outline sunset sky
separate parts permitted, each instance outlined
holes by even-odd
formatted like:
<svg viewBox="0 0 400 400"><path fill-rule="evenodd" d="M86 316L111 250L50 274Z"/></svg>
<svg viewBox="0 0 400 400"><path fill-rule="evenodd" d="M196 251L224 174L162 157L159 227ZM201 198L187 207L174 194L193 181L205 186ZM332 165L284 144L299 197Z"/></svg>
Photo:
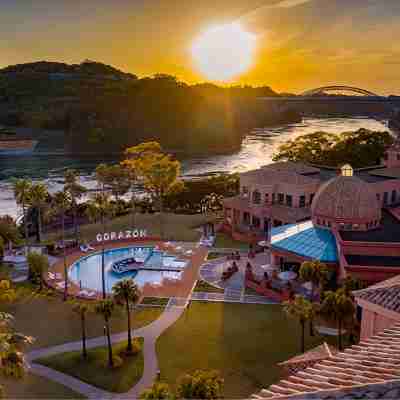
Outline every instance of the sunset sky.
<svg viewBox="0 0 400 400"><path fill-rule="evenodd" d="M46 59L77 64L86 58L107 63L142 76L162 72L176 75L181 79L188 82L204 81L205 77L196 69L191 54L191 46L196 37L210 27L237 21L247 31L257 35L257 47L253 62L249 69L236 79L234 83L267 84L277 90L298 92L323 85L336 83L354 85L375 91L381 94L400 93L400 0L159 0L1 0L0 13L0 66Z"/></svg>

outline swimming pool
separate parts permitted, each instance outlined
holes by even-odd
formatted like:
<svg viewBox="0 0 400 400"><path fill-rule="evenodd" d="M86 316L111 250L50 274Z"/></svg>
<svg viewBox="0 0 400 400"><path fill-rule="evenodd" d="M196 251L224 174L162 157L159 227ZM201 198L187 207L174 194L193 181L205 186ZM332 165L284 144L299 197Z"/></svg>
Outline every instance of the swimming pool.
<svg viewBox="0 0 400 400"><path fill-rule="evenodd" d="M154 249L154 247L143 247L133 246L131 247L105 250L105 270L106 292L111 293L114 284L123 279L132 278L139 287L143 287L146 283L159 284L165 279L180 279L182 272L172 271L162 271L157 268L161 265L165 267L171 266L185 268L187 262L167 253ZM82 258L77 261L70 267L68 275L71 281L82 288L102 291L101 272L101 251ZM111 270L112 264L117 261L129 257L134 257L138 261L145 262L146 266L156 268L153 270L147 270L131 271L121 274L117 274Z"/></svg>

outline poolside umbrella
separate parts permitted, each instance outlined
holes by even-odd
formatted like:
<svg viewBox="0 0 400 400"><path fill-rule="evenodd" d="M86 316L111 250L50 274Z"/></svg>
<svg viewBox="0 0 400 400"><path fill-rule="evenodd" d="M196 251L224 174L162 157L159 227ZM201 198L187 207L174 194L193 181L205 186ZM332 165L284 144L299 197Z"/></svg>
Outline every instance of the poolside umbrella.
<svg viewBox="0 0 400 400"><path fill-rule="evenodd" d="M291 271L284 271L286 272L282 272L278 275L279 279L283 280L284 281L289 281L294 280L297 276L297 274L295 272Z"/></svg>

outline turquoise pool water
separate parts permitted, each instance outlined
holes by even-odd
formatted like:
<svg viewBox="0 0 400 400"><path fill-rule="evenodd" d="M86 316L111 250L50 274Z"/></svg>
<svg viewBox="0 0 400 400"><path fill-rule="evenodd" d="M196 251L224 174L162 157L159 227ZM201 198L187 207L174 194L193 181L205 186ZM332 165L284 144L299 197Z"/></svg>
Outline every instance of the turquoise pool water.
<svg viewBox="0 0 400 400"><path fill-rule="evenodd" d="M175 256L156 250L152 247L134 247L107 250L105 253L105 266L106 292L111 293L113 285L120 280L132 277L139 287L143 287L147 283L160 284L164 278L173 279L180 279L182 272L172 271L164 271L156 269L161 265L165 267L171 266L184 268L187 265L185 261L178 260ZM86 256L80 259L73 264L69 270L69 279L77 285L81 284L82 288L100 291L102 290L101 275L101 252ZM127 272L122 274L117 274L111 270L112 264L116 261L124 259L133 256L138 261L146 262L146 266L155 268L155 270L143 270Z"/></svg>

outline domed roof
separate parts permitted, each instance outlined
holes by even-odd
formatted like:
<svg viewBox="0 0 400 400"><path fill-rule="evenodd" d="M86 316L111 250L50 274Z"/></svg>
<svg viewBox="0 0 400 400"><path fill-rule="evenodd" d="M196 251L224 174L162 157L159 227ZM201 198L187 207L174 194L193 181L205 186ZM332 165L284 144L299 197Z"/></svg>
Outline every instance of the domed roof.
<svg viewBox="0 0 400 400"><path fill-rule="evenodd" d="M349 175L345 176L341 175L330 180L321 186L313 200L312 207L312 211L313 217L319 217L334 220L345 223L355 223L377 221L381 220L381 207L378 201L375 193L369 185L357 177Z"/></svg>

